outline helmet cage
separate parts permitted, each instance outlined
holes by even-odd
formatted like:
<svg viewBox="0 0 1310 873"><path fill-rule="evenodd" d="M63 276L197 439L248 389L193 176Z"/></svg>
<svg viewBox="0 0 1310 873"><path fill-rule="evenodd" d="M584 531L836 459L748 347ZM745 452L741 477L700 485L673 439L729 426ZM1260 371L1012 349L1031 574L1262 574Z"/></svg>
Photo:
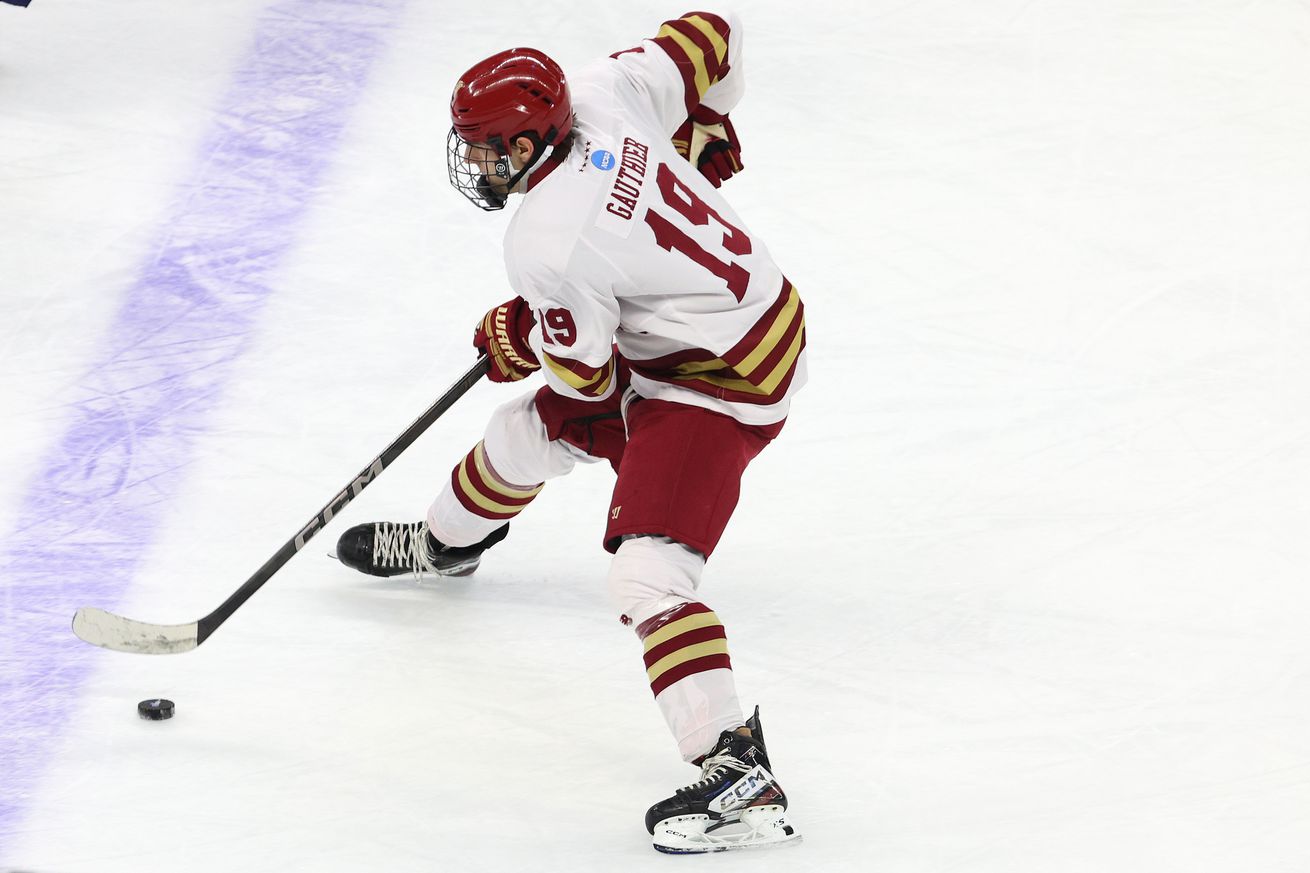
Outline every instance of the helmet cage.
<svg viewBox="0 0 1310 873"><path fill-rule="evenodd" d="M475 205L486 211L498 211L506 206L510 186L504 186L504 194L496 190L489 178L480 167L468 160L466 151L469 146L452 126L447 139L447 159L450 184ZM496 151L495 175L508 180L512 174L512 167L502 143L491 144Z"/></svg>
<svg viewBox="0 0 1310 873"><path fill-rule="evenodd" d="M521 169L515 172L508 156L508 150L500 136L491 136L486 144L494 150L497 156L494 166L494 175L508 182L495 185L479 166L468 160L466 150L471 145L462 138L453 126L448 134L447 149L448 171L451 185L477 206L485 211L498 211L507 205L508 195L551 149L564 139L553 126L549 131L550 137L546 142L533 131L524 131L511 139L526 138L533 142L534 152L529 162ZM503 188L504 194L496 189Z"/></svg>

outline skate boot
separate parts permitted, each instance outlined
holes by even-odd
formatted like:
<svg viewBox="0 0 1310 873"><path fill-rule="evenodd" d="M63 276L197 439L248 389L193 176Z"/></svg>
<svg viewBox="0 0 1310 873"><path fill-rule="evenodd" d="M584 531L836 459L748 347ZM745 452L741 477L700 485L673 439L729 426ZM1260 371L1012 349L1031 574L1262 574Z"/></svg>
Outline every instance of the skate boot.
<svg viewBox="0 0 1310 873"><path fill-rule="evenodd" d="M745 725L751 730L750 738L727 730L722 733L715 747L701 762L702 778L651 807L646 816L646 827L653 836L654 849L671 854L703 853L794 844L802 838L786 820L787 798L771 772L757 709Z"/></svg>
<svg viewBox="0 0 1310 873"><path fill-rule="evenodd" d="M466 576L474 572L479 565L482 552L506 537L508 524L495 530L479 543L464 547L445 546L432 535L425 521L411 523L376 522L358 525L347 530L338 541L335 553L341 562L361 572L376 576L388 577L408 573L416 575L431 574L446 576Z"/></svg>

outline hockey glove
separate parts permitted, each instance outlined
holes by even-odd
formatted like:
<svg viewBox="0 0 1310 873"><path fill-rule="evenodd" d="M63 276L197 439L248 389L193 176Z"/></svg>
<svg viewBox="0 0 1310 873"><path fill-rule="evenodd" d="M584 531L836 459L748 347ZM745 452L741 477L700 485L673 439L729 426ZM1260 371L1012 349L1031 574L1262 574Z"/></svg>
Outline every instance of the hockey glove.
<svg viewBox="0 0 1310 873"><path fill-rule="evenodd" d="M726 180L742 169L740 145L734 127L726 114L721 115L701 105L674 134L673 141L676 150L691 163L717 188Z"/></svg>
<svg viewBox="0 0 1310 873"><path fill-rule="evenodd" d="M476 328L473 344L479 351L488 355L492 363L487 377L494 382L506 382L519 381L540 368L540 363L530 347L527 338L535 323L532 309L522 297L517 297L490 310Z"/></svg>

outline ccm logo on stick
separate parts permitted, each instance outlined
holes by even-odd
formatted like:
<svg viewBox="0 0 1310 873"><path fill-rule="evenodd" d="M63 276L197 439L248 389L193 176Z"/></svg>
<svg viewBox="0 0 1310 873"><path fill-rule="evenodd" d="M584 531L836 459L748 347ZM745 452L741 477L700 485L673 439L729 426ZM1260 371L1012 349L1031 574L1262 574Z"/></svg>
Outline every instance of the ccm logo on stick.
<svg viewBox="0 0 1310 873"><path fill-rule="evenodd" d="M330 501L320 514L310 521L295 537L295 542L297 551L303 548L309 537L321 527L329 523L334 516L366 487L383 469L381 458L377 458L367 470L353 480L351 484Z"/></svg>

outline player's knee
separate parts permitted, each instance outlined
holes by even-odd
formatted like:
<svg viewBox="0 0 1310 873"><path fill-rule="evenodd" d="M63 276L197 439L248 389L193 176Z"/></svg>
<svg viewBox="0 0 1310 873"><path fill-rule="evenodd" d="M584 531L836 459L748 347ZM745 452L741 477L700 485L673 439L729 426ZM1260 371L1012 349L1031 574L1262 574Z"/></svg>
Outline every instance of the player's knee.
<svg viewBox="0 0 1310 873"><path fill-rule="evenodd" d="M636 625L683 602L694 600L705 560L700 553L667 537L659 536L638 536L623 540L615 553L607 580L610 599L619 614Z"/></svg>
<svg viewBox="0 0 1310 873"><path fill-rule="evenodd" d="M546 441L545 428L532 402L533 394L524 394L498 406L489 419L485 430L484 443L504 454L512 454L528 445Z"/></svg>
<svg viewBox="0 0 1310 873"><path fill-rule="evenodd" d="M493 467L496 476L506 482L516 485L531 485L569 472L573 465L572 458L552 446L533 402L533 393L529 392L496 408L488 422L483 439L483 444L487 462Z"/></svg>

